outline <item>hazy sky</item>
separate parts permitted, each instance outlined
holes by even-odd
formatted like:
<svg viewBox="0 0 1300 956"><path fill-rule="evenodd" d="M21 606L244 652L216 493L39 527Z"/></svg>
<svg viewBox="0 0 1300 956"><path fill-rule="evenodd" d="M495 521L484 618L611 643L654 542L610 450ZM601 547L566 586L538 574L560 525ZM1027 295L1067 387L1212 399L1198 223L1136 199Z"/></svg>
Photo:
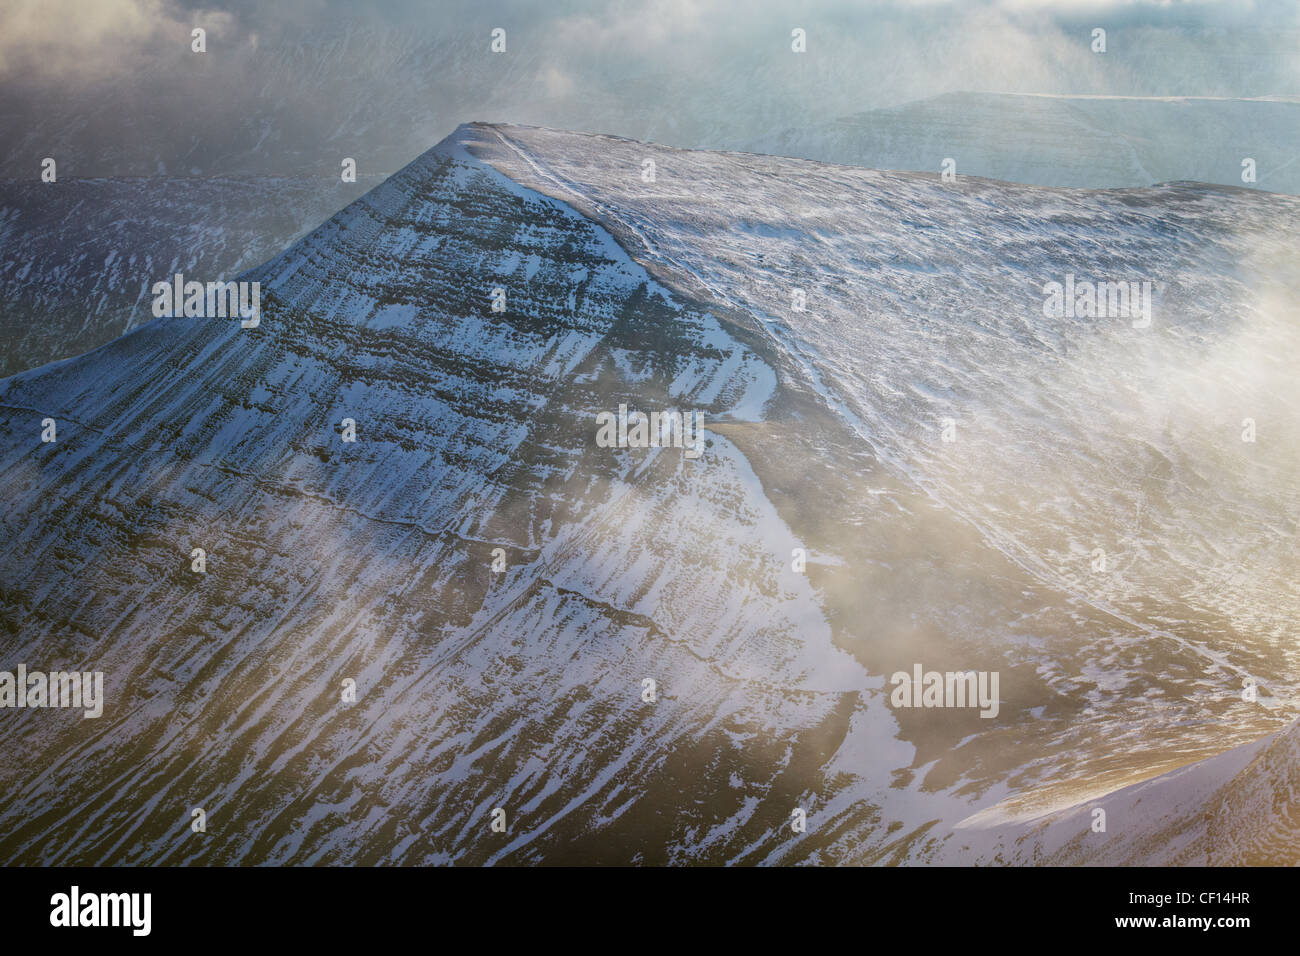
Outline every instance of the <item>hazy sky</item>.
<svg viewBox="0 0 1300 956"><path fill-rule="evenodd" d="M1264 96L1300 94L1300 4L1292 0L1184 0L1180 2L1043 2L1039 0L896 0L562 2L300 0L197 3L184 0L5 0L0 6L0 108L1 175L29 175L31 153L58 148L74 158L81 174L301 170L340 147L368 153L370 172L389 172L467 119L503 120L611 132L686 146L741 146L771 131L957 90L1126 95ZM807 53L792 54L789 35L795 26L807 31ZM190 29L207 29L207 54L191 53ZM1094 26L1108 31L1105 56L1089 49ZM489 52L494 27L507 30L507 53Z"/></svg>

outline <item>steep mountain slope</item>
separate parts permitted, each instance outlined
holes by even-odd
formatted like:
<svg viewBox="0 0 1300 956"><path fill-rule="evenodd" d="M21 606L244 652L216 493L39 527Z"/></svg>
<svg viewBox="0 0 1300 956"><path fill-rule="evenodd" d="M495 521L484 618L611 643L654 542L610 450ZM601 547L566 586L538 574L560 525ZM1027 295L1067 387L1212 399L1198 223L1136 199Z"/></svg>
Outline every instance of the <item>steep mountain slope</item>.
<svg viewBox="0 0 1300 956"><path fill-rule="evenodd" d="M939 171L945 158L954 159L957 173L1031 184L1092 188L1136 187L1183 179L1241 187L1244 158L1255 160L1255 189L1300 194L1300 101L1290 97L1251 98L1070 96L975 92L954 92L897 106L874 109L827 123L798 126L756 139L747 147L754 151L883 169Z"/></svg>
<svg viewBox="0 0 1300 956"><path fill-rule="evenodd" d="M151 318L151 285L180 272L199 281L223 281L264 262L380 181L378 177L360 177L356 184L343 184L337 175L332 179L300 177L168 178L0 182L0 332L7 346L0 361L0 375L7 375L94 349Z"/></svg>
<svg viewBox="0 0 1300 956"><path fill-rule="evenodd" d="M246 278L263 283L261 326L218 319L158 319L89 354L0 382L0 468L6 495L0 563L4 666L105 672L105 715L10 709L0 752L0 857L19 862L979 862L995 840L1024 835L1012 818L972 843L959 823L994 805L1069 805L1272 733L1295 716L1295 410L1297 200L1193 185L1090 194L743 155L679 151L608 137L471 124ZM1044 316L1042 284L1069 274L1160 282L1152 324ZM708 445L698 460L675 448L604 448L595 417L620 407L703 411ZM889 675L912 667L1000 673L999 710L891 708ZM1267 822L1249 836L1255 857L1287 858L1286 832ZM1259 441L1239 440L1244 415L1259 419ZM1095 546L1110 554L1109 571L1088 570ZM207 833L189 830L193 808L206 810ZM191 549L206 549L206 573L191 571ZM1258 703L1241 698L1243 676L1257 681ZM44 418L57 421L57 441L41 442Z"/></svg>

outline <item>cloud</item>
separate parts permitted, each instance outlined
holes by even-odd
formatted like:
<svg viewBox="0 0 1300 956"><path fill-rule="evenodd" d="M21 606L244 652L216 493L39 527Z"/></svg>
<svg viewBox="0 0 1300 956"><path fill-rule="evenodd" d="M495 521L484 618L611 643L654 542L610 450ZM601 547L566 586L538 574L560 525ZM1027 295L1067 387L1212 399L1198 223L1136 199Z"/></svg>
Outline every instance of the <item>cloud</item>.
<svg viewBox="0 0 1300 956"><path fill-rule="evenodd" d="M79 0L8 0L0 6L0 78L34 74L70 81L96 81L137 68L142 60L147 62L170 53L177 55L190 52L190 30L199 25L213 38L230 34L236 18L227 11L198 9L188 12L173 0L96 0L92 4Z"/></svg>

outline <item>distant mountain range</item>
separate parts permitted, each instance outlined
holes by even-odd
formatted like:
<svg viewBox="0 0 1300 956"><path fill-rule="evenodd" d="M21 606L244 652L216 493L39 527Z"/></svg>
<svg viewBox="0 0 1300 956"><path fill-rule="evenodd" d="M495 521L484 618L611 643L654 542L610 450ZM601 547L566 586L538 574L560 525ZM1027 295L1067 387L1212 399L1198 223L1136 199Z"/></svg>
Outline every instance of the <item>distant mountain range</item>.
<svg viewBox="0 0 1300 956"><path fill-rule="evenodd" d="M749 142L750 150L883 169L939 171L945 159L954 159L956 173L1038 185L1092 188L1136 187L1181 180L1241 186L1292 194L1300 193L1300 97L1237 98L1069 96L971 92L956 92L893 107L876 109L822 124L795 127ZM1244 159L1254 160L1254 183L1242 181Z"/></svg>

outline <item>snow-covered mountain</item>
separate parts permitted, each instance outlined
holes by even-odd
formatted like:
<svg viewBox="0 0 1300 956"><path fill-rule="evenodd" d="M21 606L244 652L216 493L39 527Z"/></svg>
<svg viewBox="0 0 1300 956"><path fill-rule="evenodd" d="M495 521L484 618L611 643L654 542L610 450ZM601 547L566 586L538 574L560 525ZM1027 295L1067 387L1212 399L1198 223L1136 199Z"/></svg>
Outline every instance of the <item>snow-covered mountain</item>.
<svg viewBox="0 0 1300 956"><path fill-rule="evenodd" d="M151 317L151 284L179 272L201 281L223 281L264 262L379 182L380 176L360 176L357 183L309 177L229 177L208 179L163 176L137 179L61 179L51 184L30 180L0 182L0 326L6 349L0 359L0 375L7 375L94 349Z"/></svg>
<svg viewBox="0 0 1300 956"><path fill-rule="evenodd" d="M0 549L4 667L104 672L106 704L98 720L59 710L9 710L0 763L0 856L20 862L978 862L1024 835L1025 804L1065 808L1275 733L1296 717L1297 356L1299 199L1195 184L1089 193L662 147L610 137L471 124L245 278L263 288L259 327L222 319L156 319L90 354L0 381L0 467L6 494ZM709 444L698 460L675 448L602 448L596 416L619 409L702 411ZM999 712L894 707L890 676L924 668L1000 674ZM1153 282L1151 321L1045 315L1044 283L1077 280ZM1249 775L1219 773L1250 796L1249 858L1296 861L1286 813L1262 796L1272 777L1291 779L1282 743ZM1159 833L1163 821L1130 819L1128 833ZM970 821L1002 814L973 841ZM207 832L191 832L193 809L206 811Z"/></svg>
<svg viewBox="0 0 1300 956"><path fill-rule="evenodd" d="M874 109L827 123L801 125L753 140L747 147L755 151L884 169L940 171L945 159L953 159L957 173L1038 185L1093 188L1137 187L1182 179L1242 187L1243 160L1253 160L1253 189L1300 194L1300 100L1293 97L1234 98L1208 97L1065 96L1044 94L955 92L896 106Z"/></svg>

